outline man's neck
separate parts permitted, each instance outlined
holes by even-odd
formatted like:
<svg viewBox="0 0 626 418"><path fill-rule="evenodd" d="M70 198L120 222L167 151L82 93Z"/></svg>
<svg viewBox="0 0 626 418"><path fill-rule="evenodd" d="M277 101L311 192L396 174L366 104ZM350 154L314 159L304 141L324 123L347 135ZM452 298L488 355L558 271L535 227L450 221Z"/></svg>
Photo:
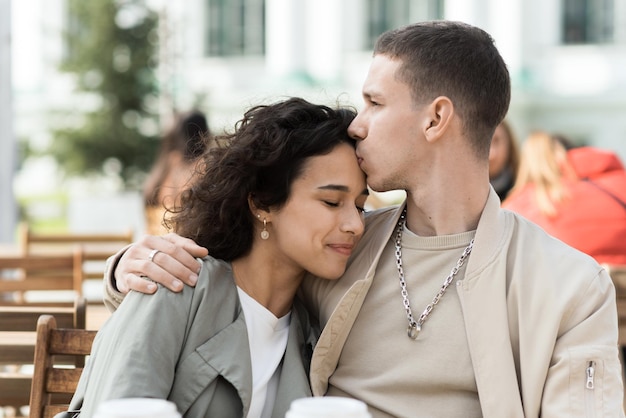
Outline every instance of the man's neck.
<svg viewBox="0 0 626 418"><path fill-rule="evenodd" d="M479 182L468 179L459 185L450 184L446 185L430 183L432 187L421 187L419 192L407 191L407 228L418 235L429 236L450 235L475 230L486 203L490 188L488 181Z"/></svg>

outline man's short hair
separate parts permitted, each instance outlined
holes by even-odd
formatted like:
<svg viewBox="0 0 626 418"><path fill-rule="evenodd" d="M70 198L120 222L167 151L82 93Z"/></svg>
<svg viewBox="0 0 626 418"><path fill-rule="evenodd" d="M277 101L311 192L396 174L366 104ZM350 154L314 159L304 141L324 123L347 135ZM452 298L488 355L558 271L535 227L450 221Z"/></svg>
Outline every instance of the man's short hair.
<svg viewBox="0 0 626 418"><path fill-rule="evenodd" d="M508 110L511 94L510 77L505 63L495 46L493 38L483 30L465 23L450 21L430 21L417 23L385 32L378 38L374 50L374 55L384 55L402 61L395 77L410 87L414 102L418 105L429 103L437 97L446 96L451 100L457 113L462 119L463 127L479 156L486 157L494 130L504 118Z"/></svg>

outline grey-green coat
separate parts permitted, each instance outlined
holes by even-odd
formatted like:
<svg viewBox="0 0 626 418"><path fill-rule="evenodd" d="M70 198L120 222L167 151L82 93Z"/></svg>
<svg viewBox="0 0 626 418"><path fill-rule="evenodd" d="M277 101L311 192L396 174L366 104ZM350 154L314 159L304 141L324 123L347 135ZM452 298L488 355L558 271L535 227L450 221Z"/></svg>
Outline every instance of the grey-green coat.
<svg viewBox="0 0 626 418"><path fill-rule="evenodd" d="M245 417L249 409L252 392L252 380L248 338L245 321L229 264L206 256L196 288L187 287L180 293L174 293L160 288L154 296L131 292L117 310L98 333L89 360L69 409L81 409L81 417L92 417L99 402L109 399L128 397L152 397L169 399L177 405L179 412L188 417ZM279 386L272 416L283 418L293 399L311 396L308 375L311 354L317 334L310 325L307 313L296 300L292 313L288 342L283 360Z"/></svg>

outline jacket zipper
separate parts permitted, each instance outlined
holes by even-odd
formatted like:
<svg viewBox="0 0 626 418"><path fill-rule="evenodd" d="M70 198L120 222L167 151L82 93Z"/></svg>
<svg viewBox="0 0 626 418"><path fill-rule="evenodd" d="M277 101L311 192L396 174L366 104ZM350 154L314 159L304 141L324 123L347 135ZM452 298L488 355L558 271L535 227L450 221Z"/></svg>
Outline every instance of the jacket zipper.
<svg viewBox="0 0 626 418"><path fill-rule="evenodd" d="M595 362L590 360L587 364L586 373L585 393L586 405L586 417L595 417L595 404L594 400L595 394L594 395L595 383Z"/></svg>

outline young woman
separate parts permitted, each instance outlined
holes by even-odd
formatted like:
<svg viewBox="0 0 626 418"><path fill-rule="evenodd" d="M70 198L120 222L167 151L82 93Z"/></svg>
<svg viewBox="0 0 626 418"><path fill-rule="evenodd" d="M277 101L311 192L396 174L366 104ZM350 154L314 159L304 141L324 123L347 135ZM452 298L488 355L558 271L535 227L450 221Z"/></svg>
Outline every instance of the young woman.
<svg viewBox="0 0 626 418"><path fill-rule="evenodd" d="M306 271L324 279L338 279L344 272L348 258L364 231L363 208L368 194L364 174L360 169L352 140L346 130L355 115L351 110L330 108L294 98L271 105L254 107L246 113L232 134L218 139L221 146L208 150L195 183L184 195L181 205L171 219L175 231L208 248L210 256L204 257L196 288L185 287L180 294L161 289L152 297L132 291L97 335L89 361L70 406L86 417L92 416L99 403L107 399L129 397L154 397L172 400L185 417L284 417L291 401L311 394L308 381L309 360L318 332L295 296ZM147 258L154 262L156 249Z"/></svg>

